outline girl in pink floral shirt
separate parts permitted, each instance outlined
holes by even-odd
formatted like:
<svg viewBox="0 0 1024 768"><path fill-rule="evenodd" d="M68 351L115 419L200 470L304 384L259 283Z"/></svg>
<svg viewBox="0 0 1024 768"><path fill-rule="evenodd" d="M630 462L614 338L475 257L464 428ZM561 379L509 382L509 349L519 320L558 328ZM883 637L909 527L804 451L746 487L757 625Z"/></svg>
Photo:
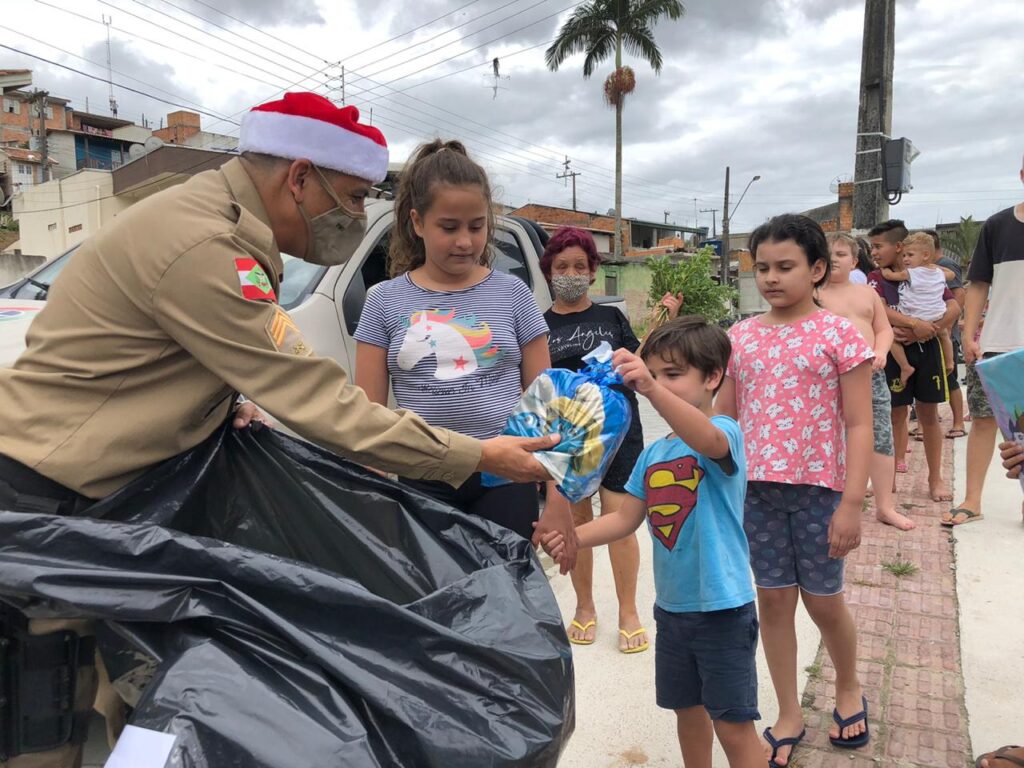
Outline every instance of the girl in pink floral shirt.
<svg viewBox="0 0 1024 768"><path fill-rule="evenodd" d="M836 671L836 705L829 737L834 746L852 748L868 743L867 706L856 671L856 629L843 597L843 557L860 543L860 519L873 444L871 398L871 349L853 325L815 304L814 289L828 281L831 258L821 226L803 215L781 215L758 227L751 237L758 289L772 307L766 314L737 323L729 332L734 349L717 404L719 411L737 417L746 436L748 481L744 520L757 587L762 638L780 709L778 720L763 732L772 767L787 765L804 732L796 675L795 609L799 597L822 634Z"/></svg>

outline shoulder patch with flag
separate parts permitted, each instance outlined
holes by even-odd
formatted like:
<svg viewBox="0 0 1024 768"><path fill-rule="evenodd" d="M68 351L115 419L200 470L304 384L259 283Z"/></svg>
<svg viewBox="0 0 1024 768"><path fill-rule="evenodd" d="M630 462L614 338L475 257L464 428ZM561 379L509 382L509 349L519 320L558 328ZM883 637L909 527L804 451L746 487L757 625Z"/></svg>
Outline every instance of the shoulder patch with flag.
<svg viewBox="0 0 1024 768"><path fill-rule="evenodd" d="M247 299L273 301L277 300L271 281L262 267L255 259L246 258L234 259L242 294Z"/></svg>

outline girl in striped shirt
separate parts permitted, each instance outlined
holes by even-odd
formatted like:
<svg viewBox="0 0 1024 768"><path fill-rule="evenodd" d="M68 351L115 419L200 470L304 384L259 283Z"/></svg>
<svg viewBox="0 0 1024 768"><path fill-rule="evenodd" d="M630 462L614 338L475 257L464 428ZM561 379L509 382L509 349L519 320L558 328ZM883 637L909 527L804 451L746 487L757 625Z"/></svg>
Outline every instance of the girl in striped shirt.
<svg viewBox="0 0 1024 768"><path fill-rule="evenodd" d="M520 279L490 268L494 223L490 185L484 170L469 158L461 142L436 140L419 148L402 175L395 206L396 223L391 235L389 262L391 278L369 291L357 330L356 381L373 401L386 404L390 386L398 406L416 412L429 423L485 440L499 435L524 390L539 373L550 366L546 324L529 287ZM514 483L492 488L483 487L478 473L457 489L436 481L402 480L409 485L467 513L482 516L530 538L538 515L538 500L534 483Z"/></svg>

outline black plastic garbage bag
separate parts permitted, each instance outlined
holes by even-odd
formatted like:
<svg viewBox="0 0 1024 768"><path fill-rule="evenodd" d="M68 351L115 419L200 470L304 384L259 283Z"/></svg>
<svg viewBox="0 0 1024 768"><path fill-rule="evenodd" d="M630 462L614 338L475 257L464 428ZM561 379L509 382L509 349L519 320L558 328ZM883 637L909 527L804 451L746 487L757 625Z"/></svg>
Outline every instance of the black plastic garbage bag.
<svg viewBox="0 0 1024 768"><path fill-rule="evenodd" d="M301 442L267 429L249 432L225 429L192 451L157 468L76 518L0 512L0 597L32 617L89 617L102 622L98 633L113 677L126 658L153 657L157 668L132 713L131 724L177 735L168 766L323 768L334 766L554 766L574 726L573 670L567 638L545 575L527 540L481 519L470 517ZM102 640L119 637L121 647Z"/></svg>

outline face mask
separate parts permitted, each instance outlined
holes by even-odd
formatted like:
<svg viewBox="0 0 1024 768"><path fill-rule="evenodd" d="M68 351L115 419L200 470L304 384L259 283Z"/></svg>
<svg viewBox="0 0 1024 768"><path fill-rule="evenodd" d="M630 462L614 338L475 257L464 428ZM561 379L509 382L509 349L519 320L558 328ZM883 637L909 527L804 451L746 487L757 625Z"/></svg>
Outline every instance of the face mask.
<svg viewBox="0 0 1024 768"><path fill-rule="evenodd" d="M570 304L573 304L587 294L590 286L590 277L582 275L559 275L551 277L551 287L556 297Z"/></svg>
<svg viewBox="0 0 1024 768"><path fill-rule="evenodd" d="M336 207L311 219L302 204L297 204L307 227L307 250L302 260L312 263L328 266L340 265L349 260L360 244L365 233L365 213L356 213L346 208L318 167L313 166L325 190L335 203Z"/></svg>

